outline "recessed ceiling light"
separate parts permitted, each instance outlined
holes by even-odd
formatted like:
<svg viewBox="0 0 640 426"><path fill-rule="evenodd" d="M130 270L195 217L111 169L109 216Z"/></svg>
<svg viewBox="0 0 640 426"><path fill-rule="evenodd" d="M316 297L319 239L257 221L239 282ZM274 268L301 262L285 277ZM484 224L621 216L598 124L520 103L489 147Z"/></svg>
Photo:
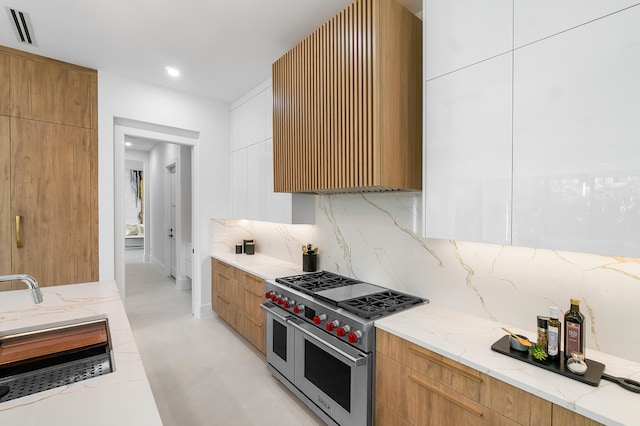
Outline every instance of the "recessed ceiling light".
<svg viewBox="0 0 640 426"><path fill-rule="evenodd" d="M175 68L168 66L166 66L165 69L168 75L175 78L180 76L180 71Z"/></svg>
<svg viewBox="0 0 640 426"><path fill-rule="evenodd" d="M133 145L132 144L131 142L125 142L125 146L129 147Z"/></svg>

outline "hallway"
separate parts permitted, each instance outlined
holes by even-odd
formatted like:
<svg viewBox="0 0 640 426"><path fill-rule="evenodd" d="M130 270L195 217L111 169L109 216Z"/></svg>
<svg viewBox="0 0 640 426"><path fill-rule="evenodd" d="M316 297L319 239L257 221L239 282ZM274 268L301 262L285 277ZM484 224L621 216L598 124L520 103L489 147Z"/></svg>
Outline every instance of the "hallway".
<svg viewBox="0 0 640 426"><path fill-rule="evenodd" d="M323 425L321 421L267 372L263 355L218 317L200 320L191 316L191 292L177 289L174 282L150 263L142 261L142 250L126 250L126 275L127 295L125 307L163 423L167 426L176 425L196 426L203 425Z"/></svg>

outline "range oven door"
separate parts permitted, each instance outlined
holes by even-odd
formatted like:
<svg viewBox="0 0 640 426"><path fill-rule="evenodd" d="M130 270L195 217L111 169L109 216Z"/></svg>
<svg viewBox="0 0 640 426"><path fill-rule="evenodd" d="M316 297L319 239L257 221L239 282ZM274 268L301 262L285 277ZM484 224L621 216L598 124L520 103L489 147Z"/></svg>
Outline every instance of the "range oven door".
<svg viewBox="0 0 640 426"><path fill-rule="evenodd" d="M266 302L260 306L266 312L266 354L267 362L289 381L293 384L294 378L294 329L290 325L288 319L292 317L288 312L269 302Z"/></svg>
<svg viewBox="0 0 640 426"><path fill-rule="evenodd" d="M317 330L308 323L294 320L289 322L295 329L295 386L336 422L341 425L362 426L370 425L372 420L372 390L373 354L363 353L332 336Z"/></svg>

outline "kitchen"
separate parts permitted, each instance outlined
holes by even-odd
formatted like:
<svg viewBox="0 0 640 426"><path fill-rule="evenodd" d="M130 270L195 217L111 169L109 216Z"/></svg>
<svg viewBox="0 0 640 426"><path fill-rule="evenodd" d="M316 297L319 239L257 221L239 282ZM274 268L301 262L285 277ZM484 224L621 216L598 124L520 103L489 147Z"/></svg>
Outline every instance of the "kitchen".
<svg viewBox="0 0 640 426"><path fill-rule="evenodd" d="M320 248L320 267L363 280L417 294L445 307L503 323L524 331L535 331L535 316L545 314L552 303L566 311L570 297L580 297L586 305L585 313L590 318L587 339L587 347L637 362L640 349L633 337L633 312L637 305L638 260L630 253L621 258L588 253L599 253L598 249L558 251L544 249L542 245L493 241L489 244L465 242L465 236L455 237L424 238L421 228L423 204L420 193L361 194L316 196L315 225L284 225L222 218L234 217L230 208L233 199L228 177L231 173L228 148L202 143L197 158L207 159L194 167L207 190L197 190L201 200L194 227L201 230L194 280L202 283L199 289L194 284L194 313L198 316L210 315L209 254L217 249L230 251L230 246L250 236L256 239L258 252L296 263L300 262L299 244L311 242ZM164 123L180 128L199 129L201 140L229 140L230 124L228 105L156 87L106 72L99 72L99 184L106 189L113 180L113 164L118 153L113 151L113 117L129 117L144 122ZM583 16L552 14L559 17L564 16L569 23L559 22L550 34L565 32L569 35L610 22L615 25L614 18L631 19L637 7L622 3L614 10L598 10L597 6ZM114 278L106 271L117 270L114 254L114 214L109 208L111 194L100 191L100 279ZM493 33L487 35L486 47L482 37L468 37L467 42L480 44L475 50L482 56L450 65L495 76L494 69L482 70L481 65L493 66L494 62L482 61L513 49L512 45L493 50L488 39ZM483 28L498 28L497 23L511 22L511 2L505 2L508 13L499 8L483 11ZM471 12L462 7L456 11L463 27L473 24ZM502 120L506 115L511 122L511 101L500 105L501 116L489 117ZM616 129L632 134L631 120ZM481 218L489 221L502 216L486 214ZM539 16L548 16L547 9L540 5ZM267 82L256 89L263 92L268 86ZM596 19L621 10L607 19ZM625 87L626 92L633 93L634 86ZM625 105L630 115L634 105ZM226 241L221 241L218 234L226 235ZM477 193L461 195L471 198ZM526 7L516 1L515 7ZM487 19L497 25L486 25Z"/></svg>

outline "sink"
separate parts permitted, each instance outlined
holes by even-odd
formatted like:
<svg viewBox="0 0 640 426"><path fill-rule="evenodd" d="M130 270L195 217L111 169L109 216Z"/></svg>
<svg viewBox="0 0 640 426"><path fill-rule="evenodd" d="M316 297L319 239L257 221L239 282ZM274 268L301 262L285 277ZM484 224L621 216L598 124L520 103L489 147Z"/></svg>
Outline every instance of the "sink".
<svg viewBox="0 0 640 426"><path fill-rule="evenodd" d="M48 324L42 326L18 329L0 333L0 403L25 396L111 373L114 369L108 320L104 315Z"/></svg>

